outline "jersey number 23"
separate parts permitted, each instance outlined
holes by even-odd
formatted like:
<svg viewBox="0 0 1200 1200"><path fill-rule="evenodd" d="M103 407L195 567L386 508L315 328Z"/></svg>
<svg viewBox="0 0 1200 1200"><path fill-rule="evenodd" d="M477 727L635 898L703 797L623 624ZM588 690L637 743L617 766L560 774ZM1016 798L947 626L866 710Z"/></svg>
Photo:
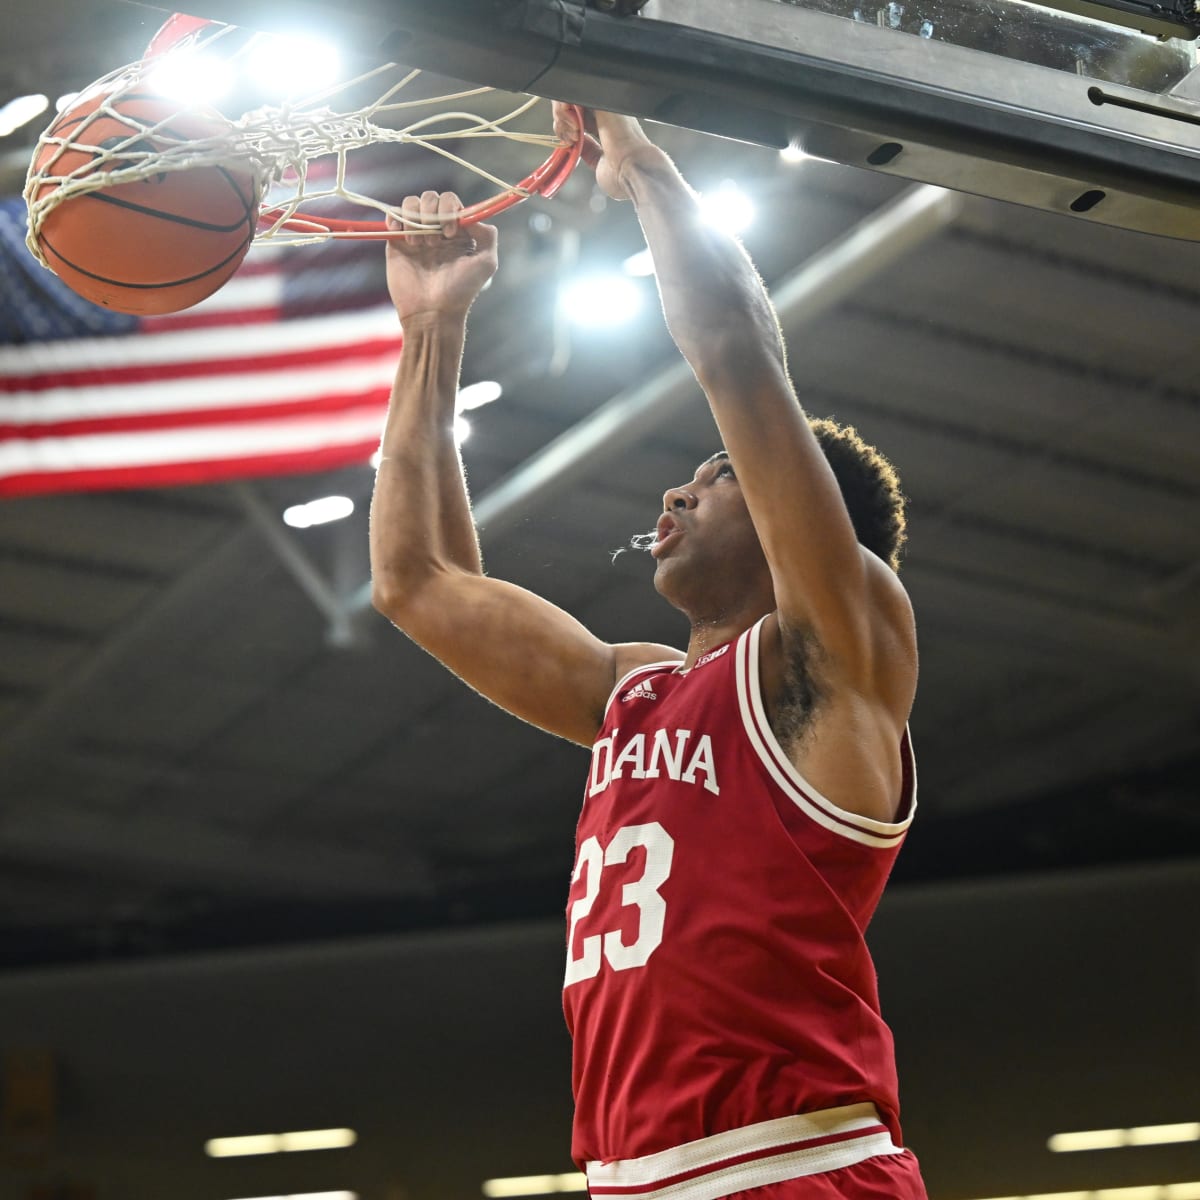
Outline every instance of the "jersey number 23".
<svg viewBox="0 0 1200 1200"><path fill-rule="evenodd" d="M564 987L595 977L600 971L604 959L614 971L643 967L662 939L667 904L658 890L670 875L675 842L658 822L621 827L604 848L594 835L581 842L572 881L573 885L586 875L585 892L571 905L567 940L568 954ZM621 885L620 906L638 909L637 935L629 945L623 943L620 930L612 930L583 937L579 944L579 955L575 957L576 934L580 923L590 914L603 886L605 868L625 863L634 847L642 847L646 855L641 877Z"/></svg>

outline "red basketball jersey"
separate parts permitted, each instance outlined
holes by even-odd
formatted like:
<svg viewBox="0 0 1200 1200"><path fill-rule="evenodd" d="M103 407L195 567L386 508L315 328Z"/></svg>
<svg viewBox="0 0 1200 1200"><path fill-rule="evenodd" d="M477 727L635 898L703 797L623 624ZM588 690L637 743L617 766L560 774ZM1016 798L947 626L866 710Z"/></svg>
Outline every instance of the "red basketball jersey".
<svg viewBox="0 0 1200 1200"><path fill-rule="evenodd" d="M578 1163L634 1159L759 1122L872 1101L898 1146L902 1144L892 1037L880 1014L875 972L863 937L915 809L915 773L907 735L903 738L904 792L898 823L883 823L843 811L808 785L789 762L768 726L759 686L759 625L702 658L685 674L673 664L649 665L626 676L614 689L596 742L577 835L577 857L569 899L564 1009L574 1045L575 1122L572 1153Z"/></svg>

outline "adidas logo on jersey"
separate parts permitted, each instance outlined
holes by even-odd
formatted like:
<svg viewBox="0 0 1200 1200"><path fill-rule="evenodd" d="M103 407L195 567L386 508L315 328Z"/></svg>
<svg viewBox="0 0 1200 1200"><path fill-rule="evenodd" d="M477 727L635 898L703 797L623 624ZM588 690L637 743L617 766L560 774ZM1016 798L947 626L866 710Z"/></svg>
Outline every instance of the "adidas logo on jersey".
<svg viewBox="0 0 1200 1200"><path fill-rule="evenodd" d="M657 694L651 689L649 681L642 681L637 684L620 698L622 702L638 699L642 699L654 701L658 698Z"/></svg>

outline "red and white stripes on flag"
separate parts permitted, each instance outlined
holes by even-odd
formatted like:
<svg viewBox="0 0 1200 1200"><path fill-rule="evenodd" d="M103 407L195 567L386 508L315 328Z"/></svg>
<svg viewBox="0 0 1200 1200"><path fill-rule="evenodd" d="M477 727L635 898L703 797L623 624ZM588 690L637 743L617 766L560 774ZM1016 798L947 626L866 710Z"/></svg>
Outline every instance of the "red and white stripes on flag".
<svg viewBox="0 0 1200 1200"><path fill-rule="evenodd" d="M132 335L0 345L0 496L190 484L328 469L367 461L378 446L402 339L397 318L390 304L320 316L283 318L280 274L250 270L203 304L176 316L144 320Z"/></svg>

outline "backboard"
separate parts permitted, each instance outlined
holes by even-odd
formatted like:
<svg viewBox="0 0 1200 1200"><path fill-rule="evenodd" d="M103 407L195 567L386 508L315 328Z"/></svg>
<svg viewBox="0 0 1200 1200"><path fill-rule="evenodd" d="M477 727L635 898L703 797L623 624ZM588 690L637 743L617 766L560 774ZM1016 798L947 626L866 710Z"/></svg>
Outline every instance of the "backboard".
<svg viewBox="0 0 1200 1200"><path fill-rule="evenodd" d="M190 0L198 14L266 29L293 28L312 17L372 54L479 84L563 99L773 147L795 145L816 157L1139 231L1200 241L1200 75L1194 41L1200 18L1191 10L1132 0L1058 0L1070 12L1014 0L648 0L643 4L590 0L341 0L336 21L318 0Z"/></svg>

